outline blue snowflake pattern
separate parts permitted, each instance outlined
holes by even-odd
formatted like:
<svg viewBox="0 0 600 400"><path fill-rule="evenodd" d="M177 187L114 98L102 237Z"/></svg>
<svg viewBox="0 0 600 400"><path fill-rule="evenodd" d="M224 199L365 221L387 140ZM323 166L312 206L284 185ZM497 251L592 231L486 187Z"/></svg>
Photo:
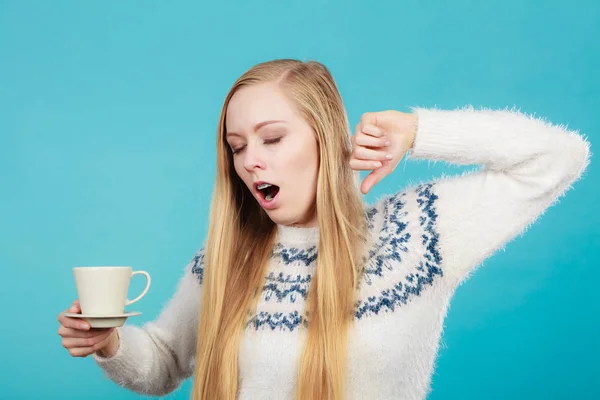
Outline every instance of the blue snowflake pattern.
<svg viewBox="0 0 600 400"><path fill-rule="evenodd" d="M270 273L265 279L266 283L263 287L263 295L265 301L269 301L274 297L277 302L281 302L289 296L289 301L295 304L298 294L304 299L306 299L311 279L311 275L309 274L305 276L297 275L296 276L288 275L284 277L283 273L279 273L276 277L274 273Z"/></svg>
<svg viewBox="0 0 600 400"><path fill-rule="evenodd" d="M272 257L281 259L285 265L288 265L295 262L299 262L307 266L316 261L317 255L317 246L312 246L306 249L302 249L294 247L284 247L282 244L278 243L274 246L272 253Z"/></svg>
<svg viewBox="0 0 600 400"><path fill-rule="evenodd" d="M204 263L204 247L202 247L195 255L192 260L191 262L192 266L191 270L193 274L197 275L197 277L201 285L203 283Z"/></svg>
<svg viewBox="0 0 600 400"><path fill-rule="evenodd" d="M443 276L441 265L442 259L439 249L439 235L436 229L437 216L435 204L438 197L434 192L434 182L416 186L417 202L420 214L416 220L424 233L419 238L425 250L422 260L398 282L378 294L356 302L355 318L360 319L370 315L376 315L382 312L393 312L396 308L408 303L412 297L418 296L439 277ZM406 191L385 199L380 211L375 207L368 209L366 215L370 231L374 230L374 217L381 211L383 223L378 236L368 254L369 260L366 264L364 283L370 286L374 278L382 277L403 261L403 255L409 251L410 233L406 231L409 224L405 208L406 202ZM311 273L291 275L269 273L266 278L263 288L263 297L268 302L282 302L285 298L294 304L300 295L306 301L311 278ZM293 331L301 326L307 327L307 321L298 311L273 313L262 311L249 315L246 327L258 330L264 329ZM285 265L296 263L309 267L317 258L317 247L313 246L307 249L288 248L276 243L272 252L272 257L277 258ZM203 276L204 249L202 249L193 257L192 272L196 274L201 283Z"/></svg>
<svg viewBox="0 0 600 400"><path fill-rule="evenodd" d="M402 262L402 252L408 252L407 244L411 237L410 233L404 232L409 224L406 220L407 212L403 209L406 203L405 199L406 193L402 192L384 200L383 211L383 225L373 246L369 251L367 260L373 260L365 264L365 274L364 279L366 284L372 284L372 276L383 276L383 268L391 270L395 262ZM373 223L369 221L369 226L373 229ZM372 209L377 210L374 206Z"/></svg>
<svg viewBox="0 0 600 400"><path fill-rule="evenodd" d="M270 328L272 330L287 330L291 332L300 326L301 324L305 327L307 327L306 318L305 320L297 310L289 313L284 313L280 312L270 313L262 311L250 318L246 325L246 328L251 328L258 330L266 328Z"/></svg>
<svg viewBox="0 0 600 400"><path fill-rule="evenodd" d="M378 315L381 311L388 312L393 311L397 307L408 302L412 296L419 296L426 287L432 285L436 276L443 276L441 266L442 258L439 251L438 244L439 235L435 229L438 216L435 209L435 201L439 198L433 191L433 182L417 186L416 191L418 196L417 201L422 214L419 219L420 224L425 232L422 237L426 249L423 260L416 266L414 271L406 275L403 281L397 282L392 288L383 290L379 296L372 296L356 303L355 317L359 319L367 315L373 314ZM390 240L391 250L384 252L384 256L395 260L400 258L399 251L407 251L405 246L394 246ZM404 223L400 222L400 218L394 218L392 214L388 220L397 222L398 227L402 226L407 227ZM411 236L402 236L408 241ZM379 273L379 269L375 268L374 273ZM374 265L379 265L376 257ZM401 210L401 206L395 210ZM406 242L399 240L402 244Z"/></svg>

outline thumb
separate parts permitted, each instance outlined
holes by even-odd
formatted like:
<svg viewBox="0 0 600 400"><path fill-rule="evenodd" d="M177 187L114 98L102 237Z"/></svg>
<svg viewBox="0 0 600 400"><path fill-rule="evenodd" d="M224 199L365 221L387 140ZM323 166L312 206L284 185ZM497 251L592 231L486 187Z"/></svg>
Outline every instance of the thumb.
<svg viewBox="0 0 600 400"><path fill-rule="evenodd" d="M374 170L366 176L361 185L361 190L363 194L367 194L371 189L374 186L380 181L389 173L391 169L393 169L389 163L384 163L383 166Z"/></svg>
<svg viewBox="0 0 600 400"><path fill-rule="evenodd" d="M357 126L357 132L354 133L358 133L362 128L362 127L369 126L369 125L373 126L378 127L378 112L367 112L362 114L359 124Z"/></svg>
<svg viewBox="0 0 600 400"><path fill-rule="evenodd" d="M69 310L69 312L74 313L78 313L81 311L80 306L79 300L77 298L72 304Z"/></svg>

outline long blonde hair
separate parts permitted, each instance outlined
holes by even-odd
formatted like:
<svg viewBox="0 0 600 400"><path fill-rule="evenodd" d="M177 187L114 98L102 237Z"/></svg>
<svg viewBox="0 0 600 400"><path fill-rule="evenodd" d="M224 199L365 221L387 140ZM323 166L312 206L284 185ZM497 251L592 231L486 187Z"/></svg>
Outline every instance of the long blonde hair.
<svg viewBox="0 0 600 400"><path fill-rule="evenodd" d="M261 294L271 252L277 236L277 228L235 172L231 151L225 140L225 121L228 104L234 93L243 86L266 82L277 82L316 134L320 160L316 196L316 212L320 235L316 270L309 289L304 317L308 327L307 338L299 364L296 397L303 400L342 399L344 388L348 328L353 321L357 281L360 276L368 238L364 206L357 185L357 175L348 165L352 149L348 121L341 97L329 70L319 62L282 59L258 64L247 71L236 81L224 101L217 133L217 174L210 211L209 228L205 245L203 293L197 339L196 364L192 394L194 400L235 400L238 392L238 355L240 338L251 310L255 310Z"/></svg>

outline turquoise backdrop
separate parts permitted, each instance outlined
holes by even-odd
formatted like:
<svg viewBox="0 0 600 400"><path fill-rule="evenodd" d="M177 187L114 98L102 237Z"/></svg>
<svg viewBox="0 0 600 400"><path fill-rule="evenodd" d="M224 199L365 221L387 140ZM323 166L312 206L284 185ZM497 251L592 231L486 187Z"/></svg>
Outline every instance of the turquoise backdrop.
<svg viewBox="0 0 600 400"><path fill-rule="evenodd" d="M5 1L0 2L0 295L2 307L0 399L132 399L140 397L108 381L90 358L71 358L57 336L57 316L76 296L71 268L76 265L109 264L128 265L151 272L154 281L147 296L130 309L144 313L127 322L140 325L154 318L173 292L181 272L205 237L214 175L216 126L223 98L233 81L253 63L280 57L320 60L330 68L340 87L353 127L363 112L394 108L405 112L412 105L454 108L470 104L495 108L516 107L585 133L594 146L600 144L600 2L592 0L412 1L212 1ZM493 257L455 294L447 321L429 399L600 399L600 326L597 290L600 279L600 217L598 211L600 164L594 157L586 175L562 201L550 209L527 233ZM404 162L367 196L367 202L410 183L461 170L441 163ZM189 380L169 398L188 399L191 384ZM134 278L131 295L141 290L143 279Z"/></svg>

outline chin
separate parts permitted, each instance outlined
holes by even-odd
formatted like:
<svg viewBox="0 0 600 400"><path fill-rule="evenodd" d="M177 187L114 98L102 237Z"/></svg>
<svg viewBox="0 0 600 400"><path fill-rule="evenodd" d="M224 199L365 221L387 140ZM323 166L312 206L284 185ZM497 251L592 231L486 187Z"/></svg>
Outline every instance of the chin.
<svg viewBox="0 0 600 400"><path fill-rule="evenodd" d="M300 215L286 215L276 212L279 210L272 210L267 212L267 214L271 220L275 223L279 225L288 226L308 226L307 222L309 219Z"/></svg>
<svg viewBox="0 0 600 400"><path fill-rule="evenodd" d="M264 210L268 216L275 224L282 225L291 225L296 223L296 219L291 216L286 214L282 212L282 210L278 208L279 209L268 210Z"/></svg>
<svg viewBox="0 0 600 400"><path fill-rule="evenodd" d="M272 221L277 224L282 225L288 225L293 223L293 219L291 219L287 216L281 215L282 214L277 211L279 210L270 210L265 212L267 213L267 214Z"/></svg>

